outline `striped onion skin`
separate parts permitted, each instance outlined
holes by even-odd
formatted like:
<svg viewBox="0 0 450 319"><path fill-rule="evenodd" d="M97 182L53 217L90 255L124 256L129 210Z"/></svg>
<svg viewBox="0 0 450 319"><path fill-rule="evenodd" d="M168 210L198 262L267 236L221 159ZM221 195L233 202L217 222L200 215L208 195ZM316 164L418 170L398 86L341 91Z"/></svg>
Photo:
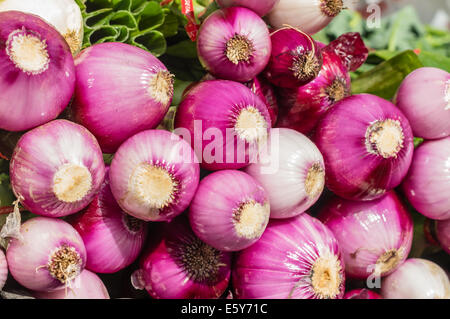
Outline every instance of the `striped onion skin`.
<svg viewBox="0 0 450 319"><path fill-rule="evenodd" d="M5 283L7 279L8 274L8 270L7 261L4 253L0 248L0 290L3 289Z"/></svg>

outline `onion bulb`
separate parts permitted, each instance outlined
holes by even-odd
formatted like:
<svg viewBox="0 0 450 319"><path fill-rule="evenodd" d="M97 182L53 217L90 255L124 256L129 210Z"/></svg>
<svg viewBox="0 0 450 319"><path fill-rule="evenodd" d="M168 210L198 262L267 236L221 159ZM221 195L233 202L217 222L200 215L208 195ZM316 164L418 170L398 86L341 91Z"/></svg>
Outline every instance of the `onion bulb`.
<svg viewBox="0 0 450 319"><path fill-rule="evenodd" d="M8 267L6 258L4 253L3 250L0 249L0 291L2 290L7 279L8 273Z"/></svg>
<svg viewBox="0 0 450 319"><path fill-rule="evenodd" d="M274 6L278 0L217 0L218 5L223 8L234 6L246 7L246 8L250 9L256 13L261 17L267 14Z"/></svg>

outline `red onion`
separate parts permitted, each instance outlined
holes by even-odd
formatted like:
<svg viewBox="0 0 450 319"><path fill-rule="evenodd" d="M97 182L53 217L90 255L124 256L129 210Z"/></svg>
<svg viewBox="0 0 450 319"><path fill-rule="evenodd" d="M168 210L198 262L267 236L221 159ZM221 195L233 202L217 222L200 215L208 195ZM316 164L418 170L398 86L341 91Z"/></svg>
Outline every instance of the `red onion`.
<svg viewBox="0 0 450 319"><path fill-rule="evenodd" d="M165 66L152 54L142 49L124 43L102 43L90 47L82 51L75 60L77 77L73 113L75 120L94 133L104 153L113 153L128 138L141 131L154 128L159 124L168 110L173 96L173 78Z"/></svg>
<svg viewBox="0 0 450 319"><path fill-rule="evenodd" d="M365 289L357 289L346 292L343 298L344 299L383 299L380 295L370 290L363 288Z"/></svg>
<svg viewBox="0 0 450 319"><path fill-rule="evenodd" d="M349 72L338 56L334 53L324 51L323 53L323 64L318 76L312 81L305 85L292 89L277 89L279 104L280 106L277 126L291 128L305 134L309 133L314 129L318 122L323 116L334 104L350 94L351 88L351 84Z"/></svg>
<svg viewBox="0 0 450 319"><path fill-rule="evenodd" d="M325 182L325 172L323 158L316 146L306 136L293 130L284 128L280 129L272 129L270 135L268 152L262 152L259 157L259 161L251 164L246 168L246 172L256 179L265 189L269 197L271 218L286 218L294 216L303 212L313 205L319 198L323 190Z"/></svg>
<svg viewBox="0 0 450 319"><path fill-rule="evenodd" d="M410 215L393 191L389 191L385 196L371 201L357 202L334 197L322 208L318 217L334 234L339 243L345 262L347 276L352 278L365 279L372 274L379 276L385 276L395 271L407 257L411 248L413 233L413 222Z"/></svg>
<svg viewBox="0 0 450 319"><path fill-rule="evenodd" d="M109 184L109 178L107 174L105 180L98 194L89 205L86 210L74 216L70 223L79 233L83 239L86 248L87 256L86 268L98 273L114 273L130 265L138 256L144 243L147 233L147 227L146 223L131 216L122 211L115 200L111 192Z"/></svg>
<svg viewBox="0 0 450 319"><path fill-rule="evenodd" d="M262 0L264 1L258 0L217 0L218 5L223 8L234 6L246 7L246 8L250 9L262 17L263 16L270 12L271 10L278 1L279 0Z"/></svg>
<svg viewBox="0 0 450 319"><path fill-rule="evenodd" d="M189 227L188 221L184 217L180 217L167 224L163 224L159 236L154 236L149 249L141 259L141 268L135 274L145 287L151 297L160 299L173 299L218 298L224 293L228 286L230 275L231 253L222 252L206 244L196 237Z"/></svg>
<svg viewBox="0 0 450 319"><path fill-rule="evenodd" d="M272 45L272 49L270 59L265 72L266 78L273 84L279 87L288 88L296 88L299 86L307 84L317 77L322 66L323 60L321 52L317 44L310 35L291 27L286 27L272 33L270 37Z"/></svg>
<svg viewBox="0 0 450 319"><path fill-rule="evenodd" d="M191 226L194 232L201 240L217 249L224 251L237 251L248 247L253 244L260 238L266 227L269 220L270 208L266 193L260 184L244 172L232 170L226 170L213 173L204 178L200 183L198 189L190 207L189 216Z"/></svg>
<svg viewBox="0 0 450 319"><path fill-rule="evenodd" d="M39 215L55 217L65 216L79 211L88 205L98 191L104 178L105 166L100 148L94 136L85 128L75 123L64 120L55 120L23 134L15 147L10 166L11 185L15 194L26 208L32 212Z"/></svg>
<svg viewBox="0 0 450 319"><path fill-rule="evenodd" d="M403 189L406 196L415 209L427 217L432 219L441 220L450 219L450 172L449 168L450 158L450 137L442 139L430 141L426 141L415 150L412 163L407 176L403 182Z"/></svg>
<svg viewBox="0 0 450 319"><path fill-rule="evenodd" d="M73 282L70 288L66 289L62 289L50 292L33 292L33 296L38 299L110 299L107 289L100 278L96 274L85 269L81 273Z"/></svg>
<svg viewBox="0 0 450 319"><path fill-rule="evenodd" d="M242 7L232 7L224 9L217 10L209 16L202 24L198 33L197 50L200 61L207 70L218 78L243 82L249 81L259 74L266 66L270 57L271 45L268 28L265 23L257 14L250 10Z"/></svg>
<svg viewBox="0 0 450 319"><path fill-rule="evenodd" d="M150 221L168 221L185 210L190 203L198 186L200 169L198 162L192 149L187 142L171 132L160 130L147 130L135 135L122 144L113 157L109 174L111 190L120 207L129 214L139 219Z"/></svg>
<svg viewBox="0 0 450 319"><path fill-rule="evenodd" d="M260 240L248 248L237 253L232 277L236 297L250 299L256 298L271 299L282 299L343 298L345 277L344 270L344 263L336 240L331 231L318 220L306 214L303 214L294 218L281 220L271 220Z"/></svg>
<svg viewBox="0 0 450 319"><path fill-rule="evenodd" d="M322 119L316 129L315 142L324 157L327 174L326 186L332 191L343 198L358 200L369 200L381 197L385 193L399 185L406 174L411 162L414 148L411 128L406 118L392 103L376 96L368 94L360 94L345 98L337 103Z"/></svg>
<svg viewBox="0 0 450 319"><path fill-rule="evenodd" d="M412 258L407 260L393 273L385 278L381 284L381 294L383 298L388 299L450 299L450 282L447 275L443 269L433 262L424 259L416 258Z"/></svg>
<svg viewBox="0 0 450 319"><path fill-rule="evenodd" d="M40 291L50 291L70 287L74 279L83 271L86 261L86 251L82 239L75 229L68 223L59 219L44 217L35 217L24 222L21 226L20 232L23 239L11 239L6 253L9 269L11 274L17 282L28 289Z"/></svg>
<svg viewBox="0 0 450 319"><path fill-rule="evenodd" d="M179 106L175 119L175 132L181 135L190 142L193 146L198 157L201 161L202 168L209 170L228 169L237 169L247 166L253 154L257 152L259 146L266 142L271 125L270 115L265 104L260 98L244 85L236 82L221 80L202 82L190 89Z"/></svg>
<svg viewBox="0 0 450 319"><path fill-rule="evenodd" d="M17 11L5 11L0 13L0 89L1 93L0 106L0 128L10 131L20 131L29 129L45 123L57 117L69 102L74 91L75 77L75 67L70 49L63 37L49 24L37 16Z"/></svg>
<svg viewBox="0 0 450 319"><path fill-rule="evenodd" d="M450 254L450 219L446 219L448 220L437 221L436 224L436 236L442 248L449 254Z"/></svg>
<svg viewBox="0 0 450 319"><path fill-rule="evenodd" d="M8 273L8 267L6 258L4 253L3 250L0 249L0 291L2 290L7 279Z"/></svg>
<svg viewBox="0 0 450 319"><path fill-rule="evenodd" d="M279 109L278 104L273 87L262 77L256 77L251 81L244 84L250 88L252 92L256 94L266 104L271 119L272 127L276 125L278 114Z"/></svg>
<svg viewBox="0 0 450 319"><path fill-rule="evenodd" d="M428 67L424 67L415 70L404 79L398 90L396 97L396 104L404 113L409 120L415 136L430 139L436 139L445 137L450 135L450 73L437 68Z"/></svg>

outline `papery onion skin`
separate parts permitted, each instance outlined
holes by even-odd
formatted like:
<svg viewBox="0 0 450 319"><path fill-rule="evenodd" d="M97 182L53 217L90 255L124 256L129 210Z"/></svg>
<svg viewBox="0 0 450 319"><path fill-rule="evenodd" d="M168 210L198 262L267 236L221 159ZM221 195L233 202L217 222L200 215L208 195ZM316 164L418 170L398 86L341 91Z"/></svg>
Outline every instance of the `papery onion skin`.
<svg viewBox="0 0 450 319"><path fill-rule="evenodd" d="M383 299L380 295L370 290L364 288L362 289L357 289L346 292L343 298L344 299Z"/></svg>
<svg viewBox="0 0 450 319"><path fill-rule="evenodd" d="M76 83L75 96L72 107L72 115L76 121L91 131L96 137L104 153L114 153L121 144L128 138L141 131L154 128L161 122L167 112L173 97L173 81L172 76L164 65L157 58L147 51L127 44L114 42L97 44L83 50L77 57L75 61L77 78Z"/></svg>
<svg viewBox="0 0 450 319"><path fill-rule="evenodd" d="M232 278L235 295L238 299L287 299L343 298L344 293L344 284L345 280L344 267L344 262L340 253L338 243L331 231L318 220L306 214L302 214L291 219L271 220L260 240L248 248L237 253L234 266ZM322 280L321 273L329 279L324 279L323 286L329 289L329 293L322 294L316 293L312 286L311 281ZM312 279L315 274L312 270L318 261L329 261L323 264L324 268L316 268L316 276L321 277Z"/></svg>
<svg viewBox="0 0 450 319"><path fill-rule="evenodd" d="M390 191L383 197L370 201L353 201L342 199L336 196L327 202L320 211L318 217L334 234L338 242L345 261L346 269L346 275L351 278L365 279L372 274L383 276L388 275L397 269L407 257L410 251L413 237L413 222L410 214L394 192Z"/></svg>
<svg viewBox="0 0 450 319"><path fill-rule="evenodd" d="M436 139L443 138L450 135L450 73L437 68L428 67L424 67L415 70L405 77L399 88L395 98L396 104L403 112L408 119L410 123L415 136L427 139Z"/></svg>
<svg viewBox="0 0 450 319"><path fill-rule="evenodd" d="M261 76L255 78L249 82L244 84L251 89L253 93L255 93L267 106L269 114L271 119L272 127L274 127L277 121L279 110L278 104L274 88Z"/></svg>
<svg viewBox="0 0 450 319"><path fill-rule="evenodd" d="M426 141L415 150L412 163L410 168L408 174L403 181L402 188L407 198L417 211L431 219L440 220L450 219L450 137L442 139Z"/></svg>
<svg viewBox="0 0 450 319"><path fill-rule="evenodd" d="M57 217L66 216L79 211L88 205L98 191L104 179L105 167L101 150L94 136L84 127L66 120L55 120L27 132L20 139L15 147L10 166L11 185L15 194L26 208L35 214L44 216ZM75 170L75 175L71 177L65 170L66 166L68 170Z"/></svg>
<svg viewBox="0 0 450 319"><path fill-rule="evenodd" d="M195 234L203 241L219 250L226 251L237 251L249 247L259 239L267 225L270 213L270 206L266 193L261 185L250 176L244 172L232 170L224 170L210 174L201 181L195 196L190 206L189 217L191 226Z"/></svg>
<svg viewBox="0 0 450 319"><path fill-rule="evenodd" d="M170 132L162 130L149 130L138 133L123 143L113 157L109 173L111 190L119 206L127 213L139 219L147 221L168 221L180 214L188 207L195 193L199 182L200 171L198 160L189 144L178 136ZM146 202L139 194L132 190L132 179L135 173L142 171L141 175L137 176L135 182L139 184L139 178L154 190L161 187L153 182L166 182L151 173L160 173L162 178L170 178L167 181L168 197L159 207L154 206L152 201ZM137 185L137 189L145 192L145 187Z"/></svg>
<svg viewBox="0 0 450 319"><path fill-rule="evenodd" d="M217 4L221 7L224 8L232 6L236 6L245 7L253 11L259 15L260 17L265 16L268 12L272 11L271 10L278 1L279 0L263 0L265 1L257 0L217 0Z"/></svg>
<svg viewBox="0 0 450 319"><path fill-rule="evenodd" d="M436 236L442 248L449 254L450 254L450 219L446 219L448 220L437 221L436 224Z"/></svg>
<svg viewBox="0 0 450 319"><path fill-rule="evenodd" d="M263 20L255 13L247 8L239 7L232 7L224 9L218 10L208 16L202 24L198 32L197 49L200 62L210 73L219 78L241 82L245 82L249 81L259 74L266 66L269 60L271 49L271 45L268 28Z"/></svg>
<svg viewBox="0 0 450 319"><path fill-rule="evenodd" d="M450 282L447 274L440 266L428 260L419 258L412 258L407 260L393 273L382 280L381 285L381 294L383 298L388 299L450 299Z"/></svg>
<svg viewBox="0 0 450 319"><path fill-rule="evenodd" d="M75 78L75 66L69 47L61 35L50 25L38 16L17 11L0 12L0 70L0 89L1 93L0 106L0 128L10 131L20 131L27 130L47 122L56 118L68 104L74 92Z"/></svg>
<svg viewBox="0 0 450 319"><path fill-rule="evenodd" d="M320 196L323 190L325 182L325 171L323 158L320 152L313 142L304 135L291 129L283 128L271 130L269 141L268 152L262 152L259 156L259 161L255 163L251 163L244 171L257 180L264 188L268 195L271 208L271 218L288 218L304 212L316 202Z"/></svg>
<svg viewBox="0 0 450 319"><path fill-rule="evenodd" d="M81 273L73 282L70 287L66 289L62 289L50 292L40 292L36 291L32 293L35 298L40 299L110 299L108 291L101 279L94 273L86 269L81 272Z"/></svg>
<svg viewBox="0 0 450 319"><path fill-rule="evenodd" d="M325 114L316 128L314 141L324 157L327 175L326 186L332 191L341 197L354 200L371 200L380 197L388 191L398 186L406 175L412 159L414 146L411 128L407 119L391 102L370 94L358 94L343 99L335 104L331 110Z"/></svg>
<svg viewBox="0 0 450 319"><path fill-rule="evenodd" d="M8 267L6 258L4 253L3 250L0 249L0 290L2 290L7 279L8 273Z"/></svg>
<svg viewBox="0 0 450 319"><path fill-rule="evenodd" d="M337 102L345 97L350 95L351 91L351 84L350 75L347 69L338 56L331 52L322 52L323 58L323 65L317 77L312 81L307 84L294 89L289 89L277 88L278 101L280 106L277 127L284 127L294 129L304 134L309 134L316 126L319 121L328 110Z"/></svg>
<svg viewBox="0 0 450 319"><path fill-rule="evenodd" d="M195 299L218 298L224 293L228 286L231 272L231 253L221 252L201 242L190 229L188 220L184 216L180 216L168 224L162 224L159 233L155 234L146 253L142 256L140 264L144 285L151 297L158 299ZM190 273L184 265L182 259L186 262L203 260L206 264L192 262L191 266L196 268L197 274ZM214 253L217 258L209 259L204 259L207 253ZM185 255L182 249L189 249L190 254ZM202 247L203 255L199 251L198 247ZM214 262L209 264L208 260ZM212 268L205 267L212 266Z"/></svg>
<svg viewBox="0 0 450 319"><path fill-rule="evenodd" d="M7 249L6 255L10 272L16 281L23 286L29 289L39 291L51 291L63 288L68 285L83 271L86 261L86 252L83 241L77 231L69 224L63 220L46 217L35 217L24 222L21 226L20 232L23 238L22 240L16 239L11 240ZM73 267L66 279L62 281L53 276L49 266L55 252L59 251L60 247L69 249L76 257L73 258L74 264L70 263ZM56 263L54 267L59 266L64 263ZM59 267L57 267L55 271L59 271ZM66 272L67 269L60 268Z"/></svg>
<svg viewBox="0 0 450 319"><path fill-rule="evenodd" d="M83 239L87 254L87 259L86 268L97 273L114 273L130 265L139 255L144 244L147 234L147 226L145 222L136 219L132 220L128 216L118 205L110 190L108 172L106 172L105 180L98 194L84 211L74 215L70 220L71 225L76 229Z"/></svg>
<svg viewBox="0 0 450 319"><path fill-rule="evenodd" d="M197 156L201 161L201 167L208 170L237 169L247 166L252 159L252 155L257 153L259 145L263 144L267 138L271 125L271 119L266 105L260 98L244 85L236 82L224 80L203 81L190 89L179 106L175 118L175 132L181 135L188 133L188 142L193 146ZM251 119L251 125L246 126L244 122L240 128L239 119L241 115L248 115ZM233 134L238 136L233 138Z"/></svg>

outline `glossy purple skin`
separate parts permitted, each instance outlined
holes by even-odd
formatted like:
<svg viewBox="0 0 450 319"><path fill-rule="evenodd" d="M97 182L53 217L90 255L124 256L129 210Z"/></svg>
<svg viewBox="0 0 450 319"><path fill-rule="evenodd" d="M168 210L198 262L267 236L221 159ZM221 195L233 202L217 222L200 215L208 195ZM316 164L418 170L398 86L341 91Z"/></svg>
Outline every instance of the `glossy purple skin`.
<svg viewBox="0 0 450 319"><path fill-rule="evenodd" d="M85 127L66 120L54 120L27 132L19 140L14 150L10 165L11 185L16 196L22 196L21 204L34 214L52 217L66 216L78 212L90 203L98 191L104 179L105 167L101 150L94 136ZM65 202L58 199L53 191L54 175L66 163L81 164L90 172L92 180L92 187L83 198L74 202Z"/></svg>
<svg viewBox="0 0 450 319"><path fill-rule="evenodd" d="M436 235L439 242L442 248L449 254L450 254L450 219L446 219L448 220L437 221L436 224Z"/></svg>
<svg viewBox="0 0 450 319"><path fill-rule="evenodd" d="M60 219L45 217L35 217L24 222L21 226L20 232L23 237L23 242L16 239L11 240L6 252L10 273L18 283L27 288L32 290L43 291L51 291L64 288L65 284L53 277L46 267L42 267L37 270L38 267L47 265L55 249L60 248L63 244L75 249L81 259L80 273L84 269L86 262L86 250L82 239L76 230L68 223Z"/></svg>
<svg viewBox="0 0 450 319"><path fill-rule="evenodd" d="M216 80L202 82L190 89L179 106L175 118L174 128L181 133L186 129L190 135L188 139L201 162L202 168L209 170L232 169L237 169L242 168L248 165L250 160L249 150L252 146L255 149L257 142L250 143L240 139L239 144L245 144L245 154L238 153L236 139L226 138L227 134L227 129L231 133L235 132L234 128L235 124L235 115L244 108L252 106L258 110L265 120L268 133L271 126L271 119L266 105L260 98L244 85L236 82L223 80ZM207 135L215 132L220 133L222 138L222 158L217 154L211 158L204 156L211 153L205 152L205 148L218 144L220 148L220 143L214 140L215 137L210 137ZM227 152L233 152L234 156L233 158L229 155L227 160Z"/></svg>
<svg viewBox="0 0 450 319"><path fill-rule="evenodd" d="M154 128L159 124L164 117L171 103L173 92L169 92L171 98L165 103L155 100L149 93L149 82L154 75L160 71L167 71L166 67L154 56L150 53L134 46L122 43L100 43L85 49L76 57L76 83L75 96L72 107L74 119L93 133L97 138L104 153L114 153L121 144L128 138L141 131Z"/></svg>
<svg viewBox="0 0 450 319"><path fill-rule="evenodd" d="M371 200L380 197L388 191L398 186L406 174L411 163L414 149L412 132L408 121L401 111L388 101L370 94L359 94L345 98L338 102L334 106L322 119L316 128L315 137L315 143L320 150L325 160L326 178L326 184L329 189L341 197L356 200ZM387 158L368 152L365 139L367 128L374 122L389 119L399 122L404 135L403 146L396 157Z"/></svg>
<svg viewBox="0 0 450 319"><path fill-rule="evenodd" d="M308 77L301 79L297 78L291 69L295 58L300 57L306 54L310 54L314 49L314 55L319 64L317 72L319 72L323 62L321 51L317 43L312 38L312 37L293 28L282 28L272 33L270 37L272 45L272 49L269 62L264 73L266 78L273 84L276 86L284 88L296 88L299 86L304 85L312 81L319 74L312 74Z"/></svg>
<svg viewBox="0 0 450 319"><path fill-rule="evenodd" d="M248 248L236 254L232 278L235 291L235 297L239 299L313 299L318 298L311 289L310 280L312 265L319 257L329 253L336 257L341 266L341 276L342 280L337 298L342 298L345 289L344 284L345 280L344 263L337 241L331 231L317 219L305 213L289 219L271 220L260 240Z"/></svg>
<svg viewBox="0 0 450 319"><path fill-rule="evenodd" d="M17 11L0 12L0 89L1 93L0 104L0 128L10 131L20 131L30 129L56 118L68 104L73 94L75 82L75 67L70 49L63 37L53 27L37 16ZM41 40L45 40L50 61L47 70L35 75L29 75L17 67L6 53L8 38L14 30L24 30L39 35Z"/></svg>
<svg viewBox="0 0 450 319"><path fill-rule="evenodd" d="M168 224L161 225L161 229L157 230L159 233L153 236L148 249L141 258L140 266L142 271L145 288L152 297L158 299L201 299L218 298L224 293L228 286L231 272L231 253L221 252L220 263L223 265L218 268L216 278L212 281L198 281L190 278L188 274L180 262L177 254L180 248L191 243L196 238L189 226L189 222L184 216L180 216Z"/></svg>
<svg viewBox="0 0 450 319"><path fill-rule="evenodd" d="M415 150L411 166L407 175L403 182L402 187L405 194L409 201L417 211L431 219L440 220L450 219L450 137L437 140L426 141Z"/></svg>
<svg viewBox="0 0 450 319"><path fill-rule="evenodd" d="M328 52L322 52L323 56L323 64L318 76L314 80L307 84L294 89L288 89L278 88L277 91L280 108L277 127L284 127L294 129L302 133L307 134L311 133L325 113L332 108L337 101L327 94L327 90L336 80L340 81L344 84L345 92L345 97L351 94L351 82L349 73L339 57L336 54Z"/></svg>
<svg viewBox="0 0 450 319"><path fill-rule="evenodd" d="M223 8L233 6L245 7L253 11L262 17L263 16L270 12L271 10L278 1L279 0L262 0L264 1L258 0L218 0L216 1L219 6Z"/></svg>
<svg viewBox="0 0 450 319"><path fill-rule="evenodd" d="M199 59L205 69L217 77L223 79L244 82L249 81L258 75L266 66L270 58L271 44L269 32L266 23L255 13L247 8L239 7L232 7L218 10L208 16L201 26L198 33L197 48ZM228 59L226 55L227 41L236 35L244 36L252 43L253 51L248 61L242 61L235 64Z"/></svg>
<svg viewBox="0 0 450 319"><path fill-rule="evenodd" d="M249 175L243 172L234 170L225 170L212 173L203 179L200 183L195 196L190 206L189 217L191 226L195 234L203 241L219 250L226 251L237 251L248 247L256 242L259 238L249 239L238 235L234 226L234 213L241 205L252 201L260 204L261 206L268 205L268 198L262 186L254 179ZM267 216L266 226L268 221Z"/></svg>
<svg viewBox="0 0 450 319"><path fill-rule="evenodd" d="M267 106L269 114L271 119L272 127L274 127L277 121L279 110L278 104L274 89L272 85L265 80L261 75L248 82L244 84L251 89L253 93L255 93Z"/></svg>
<svg viewBox="0 0 450 319"><path fill-rule="evenodd" d="M69 223L76 229L82 238L86 247L87 257L86 269L90 270L97 273L114 273L128 266L135 261L142 249L147 235L147 224L141 221L140 229L131 231L124 221L125 212L119 206L115 200L110 190L108 172L98 194L85 210L73 216Z"/></svg>
<svg viewBox="0 0 450 319"><path fill-rule="evenodd" d="M346 275L351 278L365 279L373 273L375 264L382 254L393 249L401 252L401 257L397 264L390 271L380 274L384 277L396 270L407 257L411 248L413 233L413 222L409 213L394 192L391 191L379 199L361 202L342 199L336 196L330 199L321 210L318 217L334 234L339 243L345 262Z"/></svg>
<svg viewBox="0 0 450 319"><path fill-rule="evenodd" d="M362 289L357 289L346 292L343 298L344 299L383 299L380 295L370 290L364 288Z"/></svg>

